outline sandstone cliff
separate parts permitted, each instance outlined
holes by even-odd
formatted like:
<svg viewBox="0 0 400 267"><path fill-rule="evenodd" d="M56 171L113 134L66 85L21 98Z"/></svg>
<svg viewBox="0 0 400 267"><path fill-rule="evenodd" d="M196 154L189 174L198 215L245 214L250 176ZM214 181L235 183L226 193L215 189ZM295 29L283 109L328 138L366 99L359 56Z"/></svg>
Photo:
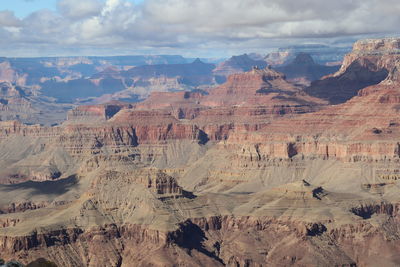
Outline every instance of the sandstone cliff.
<svg viewBox="0 0 400 267"><path fill-rule="evenodd" d="M384 62L388 74L381 83L361 89L355 97L341 105L327 106L324 101L308 95L298 87L286 81L284 75L270 69L254 69L249 72L230 76L225 84L208 90L188 93L154 93L148 100L134 106L115 104L80 107L70 112L69 121L59 126L26 125L17 121L0 122L0 254L7 260L14 258L25 264L42 256L61 266L271 266L399 266L400 233L399 222L400 201L398 185L400 178L400 122L398 118L400 99L397 61L392 59L381 45L368 45L359 49L383 50L383 53L372 53L378 65ZM366 54L355 47L356 61L362 61ZM395 47L383 43L391 52Z"/></svg>

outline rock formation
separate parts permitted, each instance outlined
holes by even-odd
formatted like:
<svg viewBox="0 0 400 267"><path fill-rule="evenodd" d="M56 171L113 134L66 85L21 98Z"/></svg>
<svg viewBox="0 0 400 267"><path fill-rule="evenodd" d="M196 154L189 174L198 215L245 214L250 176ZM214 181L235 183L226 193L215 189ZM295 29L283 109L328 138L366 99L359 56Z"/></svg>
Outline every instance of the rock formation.
<svg viewBox="0 0 400 267"><path fill-rule="evenodd" d="M352 52L345 56L342 66L338 72L319 81L313 82L310 87L306 89L309 94L318 97L328 100L333 104L342 103L357 95L359 90L368 86L379 83L386 78L388 74L395 67L395 63L399 61L400 54L399 51L398 39L390 39L368 40L359 41L354 44Z"/></svg>
<svg viewBox="0 0 400 267"><path fill-rule="evenodd" d="M229 76L226 83L214 88L192 92L154 93L144 102L133 105L117 103L79 107L69 113L69 120L57 126L26 125L17 121L0 121L0 256L7 261L15 259L25 264L43 257L60 266L289 266L399 266L400 233L399 222L400 200L398 192L400 177L400 122L399 118L400 91L396 43L385 39L356 43L351 62L360 62L373 73L384 68L387 74L379 83L359 90L356 96L342 104L330 105L287 81L282 73L266 68ZM349 56L337 77L349 74L352 69Z"/></svg>
<svg viewBox="0 0 400 267"><path fill-rule="evenodd" d="M309 85L313 81L317 80L329 74L336 72L339 68L339 66L328 66L317 64L309 54L305 53L299 53L293 61L286 65L275 67L279 71L285 73L288 80L302 84Z"/></svg>
<svg viewBox="0 0 400 267"><path fill-rule="evenodd" d="M251 70L255 66L261 69L267 68L267 63L263 60L258 59L258 60L253 59L247 54L237 56L233 56L227 60L217 65L217 66L213 71L214 75L216 76L217 82L221 83L225 82L228 76L232 74L246 72Z"/></svg>
<svg viewBox="0 0 400 267"><path fill-rule="evenodd" d="M104 122L112 117L122 109L126 108L130 108L133 106L122 102L118 102L114 101L116 102L111 102L106 104L100 105L93 105L79 106L76 108L69 111L67 115L67 123L79 123L77 122L85 123L83 122L90 123L95 123Z"/></svg>
<svg viewBox="0 0 400 267"><path fill-rule="evenodd" d="M228 79L226 83L209 91L209 93L201 103L208 106L226 106L250 104L253 105L271 105L275 103L283 105L296 102L297 100L297 104L305 104L309 102L315 104L313 101L318 102L322 102L319 100L308 96L298 88L285 80L285 75L269 68L261 69L255 66L252 70L243 74L234 74L228 77Z"/></svg>

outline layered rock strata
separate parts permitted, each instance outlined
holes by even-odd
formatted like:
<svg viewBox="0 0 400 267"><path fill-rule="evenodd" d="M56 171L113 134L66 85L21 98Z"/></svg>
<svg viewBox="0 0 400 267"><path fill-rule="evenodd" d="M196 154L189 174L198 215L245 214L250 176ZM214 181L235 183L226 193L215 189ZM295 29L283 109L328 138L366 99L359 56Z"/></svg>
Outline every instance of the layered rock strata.
<svg viewBox="0 0 400 267"><path fill-rule="evenodd" d="M398 45L398 39L394 38L387 39L367 40L362 40L355 43L352 52L345 56L342 66L338 72L319 81L312 83L310 87L306 89L309 94L329 100L333 104L342 103L357 95L358 91L368 86L378 84L386 78L389 72L393 71L397 63L400 59L400 55Z"/></svg>
<svg viewBox="0 0 400 267"><path fill-rule="evenodd" d="M156 94L134 107L123 107L108 114L106 106L83 107L74 111L70 121L55 127L43 127L39 125L25 125L15 121L0 123L0 254L7 260L14 258L26 263L43 256L61 266L288 266L396 266L400 264L398 253L400 243L398 182L400 178L400 146L398 142L400 122L397 117L400 96L397 66L387 63L388 74L381 83L361 90L356 97L340 105L327 106L325 101L310 96L285 80L282 74L270 69L255 69L247 73L230 76L225 84L205 92ZM385 48L383 54L369 52L383 61L387 54ZM365 45L381 52L381 44ZM89 123L95 118L99 118L98 123Z"/></svg>

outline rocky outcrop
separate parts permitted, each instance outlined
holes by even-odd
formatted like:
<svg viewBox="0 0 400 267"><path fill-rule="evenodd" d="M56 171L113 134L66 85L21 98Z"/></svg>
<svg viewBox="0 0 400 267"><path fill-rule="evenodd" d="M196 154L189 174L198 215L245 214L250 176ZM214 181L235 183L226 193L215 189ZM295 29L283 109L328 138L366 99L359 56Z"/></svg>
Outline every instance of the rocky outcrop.
<svg viewBox="0 0 400 267"><path fill-rule="evenodd" d="M242 105L246 104L257 105L268 105L273 106L274 104L279 105L291 104L295 102L298 104L308 104L315 105L322 103L320 100L310 97L305 94L298 88L286 81L284 74L280 73L269 68L261 69L256 67L248 72L241 74L234 74L228 77L228 79L226 83L209 91L209 95L205 96L203 100L199 102L204 105L213 107L220 106Z"/></svg>
<svg viewBox="0 0 400 267"><path fill-rule="evenodd" d="M80 107L71 112L70 122L54 127L27 125L16 121L0 122L0 254L7 260L14 258L25 263L43 257L61 266L257 266L265 265L278 266L296 265L307 266L398 266L400 243L398 181L400 177L400 121L398 117L400 98L397 67L392 67L385 81L359 91L355 97L343 104L328 107L325 102L310 96L286 80L283 74L271 69L253 69L249 72L231 75L225 84L203 91L153 94L148 100L131 107L115 104ZM372 53L379 63L388 55Z"/></svg>
<svg viewBox="0 0 400 267"><path fill-rule="evenodd" d="M153 109L153 112L161 112L156 110L163 110L169 113L179 120L190 120L189 124L194 124L204 131L211 140L222 140L226 139L233 128L247 130L258 129L272 120L284 116L290 116L296 114L310 112L320 109L323 106L324 102L318 99L306 95L301 89L286 81L284 75L269 68L263 69L255 68L248 72L229 76L228 81L222 85L205 91L199 90L191 92L161 93L154 93L145 101L136 105L136 110L148 110ZM169 120L164 117L163 121Z"/></svg>
<svg viewBox="0 0 400 267"><path fill-rule="evenodd" d="M309 85L311 82L319 79L326 75L334 73L338 70L339 66L328 66L322 65L315 63L313 59L309 54L305 53L299 53L293 61L288 64L281 66L276 67L277 70L285 74L288 80L298 83Z"/></svg>
<svg viewBox="0 0 400 267"><path fill-rule="evenodd" d="M69 111L67 115L67 119L68 123L99 123L104 122L112 117L122 109L125 108L130 108L133 106L129 104L119 103L109 103L111 104L95 105L79 106L74 109Z"/></svg>
<svg viewBox="0 0 400 267"><path fill-rule="evenodd" d="M100 179L115 179L119 177L122 179L126 179L126 177L134 177L136 183L141 184L151 192L155 194L161 198L166 198L171 197L176 198L189 196L188 192L184 191L181 186L179 186L177 181L175 177L168 175L165 171L157 169L152 168L148 169L144 168L138 170L134 172L121 172L109 171L100 175L104 178Z"/></svg>
<svg viewBox="0 0 400 267"><path fill-rule="evenodd" d="M139 110L164 109L170 111L173 116L177 119L186 119L190 120L196 118L199 114L201 110L207 109L207 107L199 104L201 99L208 93L202 90L194 90L196 91L174 92L155 92L150 95L146 100L137 104L135 108Z"/></svg>
<svg viewBox="0 0 400 267"><path fill-rule="evenodd" d="M251 70L255 66L261 69L267 67L267 63L263 60L258 60L252 59L249 55L246 54L238 56L234 56L223 62L217 65L217 66L213 71L214 74L218 83L222 83L225 82L228 76L237 73L247 72Z"/></svg>
<svg viewBox="0 0 400 267"><path fill-rule="evenodd" d="M154 231L138 225L128 225L120 227L109 225L84 231L77 229L71 229L43 234L35 233L28 237L15 237L0 241L1 246L5 256L12 255L17 257L24 255L23 251L33 251L22 262L31 260L36 257L46 257L57 264L63 266L129 266L128 264L148 265L163 264L169 264L228 266L262 265L266 263L276 266L292 264L299 264L313 266L338 264L348 266L368 266L368 261L372 260L369 253L388 248L384 240L388 230L368 223L359 223L355 225L344 225L340 227L327 227L321 223L305 223L282 219L268 218L219 216L215 217L189 219L179 224L178 230L167 232ZM383 247L372 246L368 253L359 248L360 242L379 242ZM381 254L381 260L388 264L397 262L390 259L391 254ZM399 246L398 240L391 240L393 248ZM326 246L332 247L328 252L322 249ZM66 254L64 258L57 257L62 252ZM145 245L147 251L142 250ZM112 242L107 240L117 240Z"/></svg>
<svg viewBox="0 0 400 267"><path fill-rule="evenodd" d="M387 39L365 40L356 42L353 47L353 51L347 55L344 59L342 66L338 72L319 81L312 83L310 87L305 90L311 95L329 100L333 104L342 103L356 95L360 89L379 83L387 78L388 74L393 72L396 67L397 63L400 59L400 55L398 47L398 39L393 38Z"/></svg>
<svg viewBox="0 0 400 267"><path fill-rule="evenodd" d="M182 187L178 186L177 182L174 177L168 175L162 172L158 172L154 175L149 175L148 178L147 187L149 188L156 193L162 195L176 195L178 196L183 194Z"/></svg>
<svg viewBox="0 0 400 267"><path fill-rule="evenodd" d="M23 255L24 251L35 249L39 252L35 255L31 255L23 261L34 260L36 256L45 256L60 266L104 266L108 265L115 266L120 265L122 260L121 253L123 250L123 243L118 241L110 243L106 240L112 240L123 236L126 241L126 245L131 243L141 244L146 243L153 244L153 249L160 245L165 235L156 231L152 231L147 229L143 229L139 226L125 226L119 229L112 225L108 225L104 227L94 228L87 232L84 232L80 229L69 229L42 234L36 233L26 237L14 237L0 240L0 246L2 251L2 255ZM64 250L65 257L61 258L56 255ZM50 253L55 249L58 253ZM67 246L72 246L72 249L68 249Z"/></svg>
<svg viewBox="0 0 400 267"><path fill-rule="evenodd" d="M172 139L176 139L180 140L185 139L196 140L199 135L199 128L194 125L180 122L168 112L164 111L143 111L127 109L123 109L107 122L99 125L87 124L68 124L64 126L52 127L42 127L39 125L28 126L16 121L0 122L0 138L4 139L10 136L16 135L28 137L37 137L48 138L48 143L57 142L58 146L71 149L75 147L78 149L84 148L93 149L109 146L113 147L121 145L136 146L142 143L156 143ZM95 111L100 110L95 106ZM100 112L105 111L101 107Z"/></svg>
<svg viewBox="0 0 400 267"><path fill-rule="evenodd" d="M395 159L399 158L397 136L398 135L397 108L399 98L397 89L381 85L374 87L368 88L360 92L360 96L356 97L344 104L328 108L313 114L307 114L293 118L278 121L266 126L256 134L241 132L231 134L230 139L232 143L243 142L262 143L259 151L264 151L266 158L274 157L291 158L291 155L312 157L333 158L349 161L390 158ZM266 143L265 140L275 141Z"/></svg>

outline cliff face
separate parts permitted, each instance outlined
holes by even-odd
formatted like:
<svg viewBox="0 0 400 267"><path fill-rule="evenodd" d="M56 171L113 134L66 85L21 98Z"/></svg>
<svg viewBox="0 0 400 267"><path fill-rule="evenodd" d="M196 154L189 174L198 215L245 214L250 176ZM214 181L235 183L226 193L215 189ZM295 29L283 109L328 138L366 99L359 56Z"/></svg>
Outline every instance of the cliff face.
<svg viewBox="0 0 400 267"><path fill-rule="evenodd" d="M286 81L283 74L268 68L264 69L256 68L248 72L230 75L227 82L217 87L208 89L207 91L199 90L192 92L162 93L154 93L145 101L136 105L137 110L155 109L167 111L177 119L191 120L188 123L196 125L206 133L211 140L224 140L234 128L257 129L275 119L281 117L310 112L317 110L324 106L325 102L319 99L310 96L306 94L298 87Z"/></svg>
<svg viewBox="0 0 400 267"><path fill-rule="evenodd" d="M16 258L25 264L41 256L63 266L258 266L262 265L347 266L399 266L400 232L398 182L400 178L400 122L398 114L400 102L398 66L377 41L375 45L355 45L354 60L366 65L365 57L373 57L377 64L363 66L372 71L383 61L389 74L381 83L361 89L355 97L340 105L328 106L324 101L308 95L298 87L286 81L284 75L270 69L254 69L249 72L230 76L225 84L205 91L154 94L147 100L134 106L115 103L80 107L70 112L68 121L56 127L23 124L17 121L0 121L0 255L7 260ZM393 52L394 45L386 45L382 45Z"/></svg>
<svg viewBox="0 0 400 267"><path fill-rule="evenodd" d="M341 69L333 75L319 81L314 82L306 91L311 95L323 98L328 100L333 104L342 103L354 96L356 96L359 90L371 85L378 84L388 76L388 73L392 72L400 58L398 46L399 39L382 39L378 40L365 40L354 43L352 52L345 56Z"/></svg>
<svg viewBox="0 0 400 267"><path fill-rule="evenodd" d="M347 226L339 229L325 230L324 225L295 223L290 221L269 219L259 219L248 217L237 219L229 217L212 217L207 219L201 219L189 220L181 224L177 231L166 233L144 229L139 225L126 226L118 228L112 225L82 233L78 230L69 230L34 236L28 241L17 238L2 241L2 248L7 247L10 252L20 255L23 250L35 249L36 256L45 256L64 266L97 266L166 265L176 264L198 266L233 266L250 264L255 265L268 263L274 266L281 266L295 263L313 266L336 264L368 266L372 262L380 262L367 254L378 253L375 245L366 253L357 248L364 242L368 245L375 242L379 244L381 249L387 251L384 239L384 231L367 224L361 224L355 227ZM336 247L327 253L321 255L317 248L322 245L329 246L329 242L333 243ZM61 253L65 255L63 261L58 261L56 255ZM248 236L259 236L255 244ZM399 248L397 244L390 249L392 253ZM226 233L219 238L220 232ZM192 235L192 239L188 239L188 235ZM117 240L112 243L107 240ZM356 261L351 259L361 257ZM390 260L385 262L387 264L391 264ZM290 256L286 255L291 250ZM30 255L28 259L34 258ZM46 240L50 238L54 241Z"/></svg>
<svg viewBox="0 0 400 267"><path fill-rule="evenodd" d="M326 157L332 157L344 160L367 158L382 159L388 157L395 159L399 157L397 137L399 133L398 108L400 96L397 82L392 81L389 85L384 83L361 90L357 96L343 104L330 107L314 113L301 115L296 117L276 121L264 127L256 133L240 132L230 135L233 143L240 141L266 143L262 140L275 140L282 143L282 155L278 154L272 149L269 156L276 157L291 157L289 146L292 148L294 155ZM278 146L275 142L274 147Z"/></svg>
<svg viewBox="0 0 400 267"><path fill-rule="evenodd" d="M285 80L285 75L269 68L263 69L254 68L253 70L242 74L234 74L228 77L228 79L226 83L218 87L209 90L209 94L200 103L204 105L213 107L220 106L243 105L269 105L267 106L291 104L294 105L308 104L315 106L324 102L306 95L298 88Z"/></svg>
<svg viewBox="0 0 400 267"><path fill-rule="evenodd" d="M96 105L92 105L80 106L67 112L67 123L99 123L104 122L112 117L122 109L125 108L130 108L133 106L129 104L119 103L109 103L111 104Z"/></svg>

